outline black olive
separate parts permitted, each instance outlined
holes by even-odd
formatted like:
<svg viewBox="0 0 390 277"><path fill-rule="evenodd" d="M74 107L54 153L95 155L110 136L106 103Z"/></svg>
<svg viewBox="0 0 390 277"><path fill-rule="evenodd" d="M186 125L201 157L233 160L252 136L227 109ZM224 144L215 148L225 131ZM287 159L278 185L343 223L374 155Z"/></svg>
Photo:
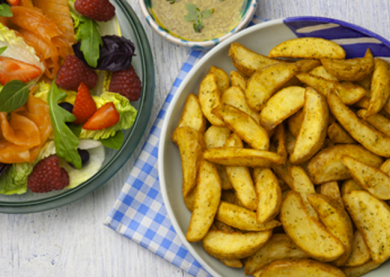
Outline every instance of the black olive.
<svg viewBox="0 0 390 277"><path fill-rule="evenodd" d="M78 152L80 156L82 163L82 168L86 166L89 162L90 158L90 155L88 151L86 150L84 150L78 149ZM73 168L75 168L75 166L71 163L67 163Z"/></svg>
<svg viewBox="0 0 390 277"><path fill-rule="evenodd" d="M73 105L67 102L62 102L58 104L59 106L71 113L73 112Z"/></svg>

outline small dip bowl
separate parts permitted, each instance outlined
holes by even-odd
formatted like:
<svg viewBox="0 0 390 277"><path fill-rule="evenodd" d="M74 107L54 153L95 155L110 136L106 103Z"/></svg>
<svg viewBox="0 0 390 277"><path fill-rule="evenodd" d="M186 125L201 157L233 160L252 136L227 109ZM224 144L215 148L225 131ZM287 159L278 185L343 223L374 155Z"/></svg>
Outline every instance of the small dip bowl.
<svg viewBox="0 0 390 277"><path fill-rule="evenodd" d="M236 33L247 26L251 20L256 11L257 5L258 0L247 0L246 6L242 10L241 17L238 21L237 25L230 31L218 37L206 40L200 41L193 41L180 38L174 35L157 21L154 15L151 11L152 7L152 0L139 0L140 7L143 14L146 20L151 27L155 31L162 37L170 42L174 44L188 47L193 49L200 50L204 50L209 49ZM159 0L164 1L166 0Z"/></svg>

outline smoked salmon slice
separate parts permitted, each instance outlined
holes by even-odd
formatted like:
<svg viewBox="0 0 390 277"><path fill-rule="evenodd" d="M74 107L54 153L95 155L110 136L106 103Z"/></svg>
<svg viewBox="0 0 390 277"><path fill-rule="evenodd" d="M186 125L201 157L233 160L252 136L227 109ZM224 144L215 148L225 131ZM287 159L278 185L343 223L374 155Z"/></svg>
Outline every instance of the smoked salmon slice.
<svg viewBox="0 0 390 277"><path fill-rule="evenodd" d="M42 100L34 96L30 93L27 103L20 109L14 111L9 114L10 120L8 121L7 115L0 111L0 163L11 163L34 162L40 150L49 137L52 131L52 127L48 105Z"/></svg>

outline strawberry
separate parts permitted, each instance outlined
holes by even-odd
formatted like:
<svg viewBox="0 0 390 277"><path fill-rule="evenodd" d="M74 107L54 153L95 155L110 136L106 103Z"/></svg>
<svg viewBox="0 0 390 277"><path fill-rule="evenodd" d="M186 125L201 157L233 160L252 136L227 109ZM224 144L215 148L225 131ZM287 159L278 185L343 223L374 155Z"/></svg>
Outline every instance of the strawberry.
<svg viewBox="0 0 390 277"><path fill-rule="evenodd" d="M6 57L0 56L0 83L3 85L12 80L19 80L25 83L35 78L39 77L42 72L41 69L34 65L28 64L18 60Z"/></svg>
<svg viewBox="0 0 390 277"><path fill-rule="evenodd" d="M75 115L76 119L73 123L76 124L82 124L86 122L96 111L97 110L95 101L93 99L87 86L82 82L81 82L78 88L78 93L77 93L72 113Z"/></svg>
<svg viewBox="0 0 390 277"><path fill-rule="evenodd" d="M15 6L19 5L20 1L21 0L7 0L7 1L11 6Z"/></svg>
<svg viewBox="0 0 390 277"><path fill-rule="evenodd" d="M88 120L83 126L82 128L88 130L100 130L108 128L118 123L120 119L119 113L117 111L114 104L110 102L104 105L97 110Z"/></svg>
<svg viewBox="0 0 390 277"><path fill-rule="evenodd" d="M114 17L115 15L115 6L111 4L108 0L76 0L74 4L75 9L82 15L91 19L98 21L107 21Z"/></svg>

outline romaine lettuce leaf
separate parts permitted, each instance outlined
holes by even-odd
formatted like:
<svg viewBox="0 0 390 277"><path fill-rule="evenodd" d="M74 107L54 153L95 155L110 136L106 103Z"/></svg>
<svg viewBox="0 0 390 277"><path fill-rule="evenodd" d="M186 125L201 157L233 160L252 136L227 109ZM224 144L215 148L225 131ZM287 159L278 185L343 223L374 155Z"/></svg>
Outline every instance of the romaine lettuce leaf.
<svg viewBox="0 0 390 277"><path fill-rule="evenodd" d="M27 180L33 169L34 164L30 163L18 163L12 165L7 171L0 176L0 194L8 195L17 194L24 194L27 190Z"/></svg>
<svg viewBox="0 0 390 277"><path fill-rule="evenodd" d="M36 66L41 69L43 74L45 68L43 64L40 60L36 53L34 48L27 45L24 41L22 37L18 37L13 30L9 29L0 23L0 47L7 47L7 49L0 55L11 58L25 62ZM37 80L42 76L38 76L35 80Z"/></svg>
<svg viewBox="0 0 390 277"><path fill-rule="evenodd" d="M95 139L93 140L105 139L114 136L117 131L120 130L128 129L133 126L137 113L137 111L130 103L127 98L124 97L117 93L105 92L99 96L92 96L98 108L109 102L113 102L120 116L119 122L115 125L111 127L98 131L94 131L82 129L80 136L81 139Z"/></svg>

